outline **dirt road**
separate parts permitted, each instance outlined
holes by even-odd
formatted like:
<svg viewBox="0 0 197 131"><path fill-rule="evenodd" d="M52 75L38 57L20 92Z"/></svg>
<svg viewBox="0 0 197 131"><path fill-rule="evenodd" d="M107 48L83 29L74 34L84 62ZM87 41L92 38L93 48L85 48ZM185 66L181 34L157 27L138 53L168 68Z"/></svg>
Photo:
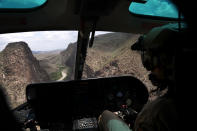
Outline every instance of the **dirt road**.
<svg viewBox="0 0 197 131"><path fill-rule="evenodd" d="M62 70L61 75L62 73L62 77L56 81L62 81L65 77L66 79L67 75L66 70Z"/></svg>

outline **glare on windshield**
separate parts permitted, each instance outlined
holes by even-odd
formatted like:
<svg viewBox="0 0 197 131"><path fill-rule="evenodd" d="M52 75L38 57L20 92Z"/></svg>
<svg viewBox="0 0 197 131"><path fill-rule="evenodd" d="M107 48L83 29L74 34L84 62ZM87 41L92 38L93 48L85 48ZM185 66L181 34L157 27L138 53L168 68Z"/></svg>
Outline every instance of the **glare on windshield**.
<svg viewBox="0 0 197 131"><path fill-rule="evenodd" d="M0 0L0 9L26 9L31 8L38 7L44 4L47 0Z"/></svg>
<svg viewBox="0 0 197 131"><path fill-rule="evenodd" d="M178 18L178 11L174 4L170 1L172 0L148 0L147 2L142 4L143 3L138 3L132 2L129 7L129 11L132 13L136 14L152 16L164 17L171 18Z"/></svg>

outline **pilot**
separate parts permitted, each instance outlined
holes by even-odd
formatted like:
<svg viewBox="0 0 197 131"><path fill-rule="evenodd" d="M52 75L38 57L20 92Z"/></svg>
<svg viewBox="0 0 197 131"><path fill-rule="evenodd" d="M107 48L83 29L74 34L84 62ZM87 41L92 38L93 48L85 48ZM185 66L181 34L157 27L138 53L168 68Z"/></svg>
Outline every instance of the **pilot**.
<svg viewBox="0 0 197 131"><path fill-rule="evenodd" d="M134 128L130 129L128 125L124 122L118 116L111 112L106 110L100 116L98 121L100 130L105 131L116 131L120 130L125 131L132 131L130 130L139 131L176 131L177 115L175 99L175 69L176 47L175 43L178 38L180 33L177 24L170 24L159 27L153 28L150 32L143 36L139 38L138 42L132 45L131 49L140 51L142 54L142 62L144 66L147 70L151 71L149 78L153 85L157 86L157 92L160 91L167 90L167 93L165 95L161 96L156 99L152 101L148 101L141 111L138 115L135 121Z"/></svg>

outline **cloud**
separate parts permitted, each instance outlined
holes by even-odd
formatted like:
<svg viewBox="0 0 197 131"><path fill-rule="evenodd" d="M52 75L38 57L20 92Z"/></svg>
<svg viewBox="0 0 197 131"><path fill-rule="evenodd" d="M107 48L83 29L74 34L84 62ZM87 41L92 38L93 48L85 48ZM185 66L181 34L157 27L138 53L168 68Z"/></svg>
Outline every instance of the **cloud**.
<svg viewBox="0 0 197 131"><path fill-rule="evenodd" d="M7 44L11 42L24 41L28 44L31 49L31 50L38 51L46 51L59 49L63 49L67 48L68 44L73 43L77 41L77 37L78 33L77 31L41 31L37 32L28 32L16 33L4 34L0 34L0 50L3 50ZM100 31L96 32L96 35L109 33L110 32L105 32Z"/></svg>

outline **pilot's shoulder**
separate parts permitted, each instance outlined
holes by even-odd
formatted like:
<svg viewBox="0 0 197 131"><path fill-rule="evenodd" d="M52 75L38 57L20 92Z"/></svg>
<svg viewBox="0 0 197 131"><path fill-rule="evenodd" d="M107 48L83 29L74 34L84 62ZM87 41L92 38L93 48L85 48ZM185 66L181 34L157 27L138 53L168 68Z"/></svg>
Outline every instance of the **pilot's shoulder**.
<svg viewBox="0 0 197 131"><path fill-rule="evenodd" d="M165 110L169 111L170 108L175 109L176 105L175 107L175 103L174 99L167 97L161 97L153 101L148 103L144 106L143 110L152 111L155 113L161 113L161 111L165 111Z"/></svg>
<svg viewBox="0 0 197 131"><path fill-rule="evenodd" d="M154 131L158 131L160 129L172 129L172 130L176 129L177 114L175 106L175 104L174 100L170 98L163 97L155 100L146 104L140 113L139 113L137 118L135 122L135 129L144 127L142 128L150 129Z"/></svg>

